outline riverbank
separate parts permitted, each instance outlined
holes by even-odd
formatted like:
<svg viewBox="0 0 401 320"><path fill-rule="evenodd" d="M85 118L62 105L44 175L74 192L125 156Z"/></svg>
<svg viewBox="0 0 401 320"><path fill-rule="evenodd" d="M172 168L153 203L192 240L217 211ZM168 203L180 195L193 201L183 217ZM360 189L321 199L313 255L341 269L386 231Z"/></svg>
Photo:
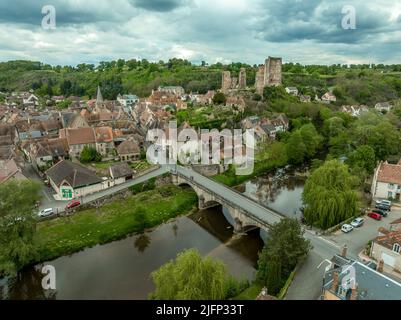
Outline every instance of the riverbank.
<svg viewBox="0 0 401 320"><path fill-rule="evenodd" d="M197 196L191 189L181 188L171 185L167 185L131 196L123 200L106 204L99 208L87 209L70 216L38 223L34 241L37 247L38 257L32 264L50 260L77 252L83 249L123 238L134 233L139 233L164 223L171 219L189 212L197 206Z"/></svg>

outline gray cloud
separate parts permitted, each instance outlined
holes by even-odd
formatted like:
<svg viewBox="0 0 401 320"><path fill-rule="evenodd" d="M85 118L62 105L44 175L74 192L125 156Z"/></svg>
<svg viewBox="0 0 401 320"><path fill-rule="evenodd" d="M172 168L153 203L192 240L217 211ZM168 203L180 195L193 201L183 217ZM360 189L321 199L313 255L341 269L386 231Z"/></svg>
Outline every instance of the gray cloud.
<svg viewBox="0 0 401 320"><path fill-rule="evenodd" d="M379 10L367 2L357 1L337 1L334 3L328 0L282 0L280 1L274 1L264 2L261 7L265 14L257 28L260 33L261 38L267 41L278 42L288 42L304 40L312 40L323 43L359 43L365 41L370 35L382 32L387 32L399 28L393 23L389 23L390 12ZM345 30L341 27L341 23L344 16L341 9L346 5L354 6L356 14L356 30Z"/></svg>
<svg viewBox="0 0 401 320"><path fill-rule="evenodd" d="M4 0L0 2L0 61L12 59L32 59L54 64L77 64L81 62L96 63L102 60L124 58L146 58L152 60L167 59L176 56L193 61L240 61L256 64L262 62L267 55L283 56L284 60L305 63L389 62L398 62L401 36L401 7L393 0L376 0L373 4L363 0L334 1L329 0L149 0ZM42 5L54 4L57 12L57 30L48 31L40 28L43 15L41 11ZM342 15L341 10L343 5L354 5L356 10L357 30L343 30L341 26Z"/></svg>
<svg viewBox="0 0 401 320"><path fill-rule="evenodd" d="M132 0L130 1L134 6L145 9L150 11L165 12L171 11L180 7L184 6L188 4L188 0Z"/></svg>

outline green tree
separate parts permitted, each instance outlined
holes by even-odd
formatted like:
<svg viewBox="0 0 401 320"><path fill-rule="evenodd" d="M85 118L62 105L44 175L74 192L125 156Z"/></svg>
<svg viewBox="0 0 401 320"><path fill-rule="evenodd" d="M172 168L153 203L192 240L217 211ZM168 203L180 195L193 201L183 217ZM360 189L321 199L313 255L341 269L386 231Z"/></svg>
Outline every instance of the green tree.
<svg viewBox="0 0 401 320"><path fill-rule="evenodd" d="M260 254L258 262L257 280L268 287L269 293L274 295L277 294L283 285L282 280L287 278L302 258L306 256L311 247L310 242L303 237L304 232L299 222L294 219L285 218L277 224L273 225L269 231L264 248Z"/></svg>
<svg viewBox="0 0 401 320"><path fill-rule="evenodd" d="M316 153L323 139L322 138L318 133L315 128L313 124L305 124L307 125L303 125L300 129L300 131L302 138L303 144L305 145L306 149L306 157L308 158L312 158Z"/></svg>
<svg viewBox="0 0 401 320"><path fill-rule="evenodd" d="M233 279L229 276L225 266L222 262L213 260L209 257L203 259L196 249L190 249L178 254L176 259L165 264L150 275L156 287L155 292L149 296L151 299L160 300L222 300L228 298L228 294L229 290L232 286Z"/></svg>
<svg viewBox="0 0 401 320"><path fill-rule="evenodd" d="M34 243L34 236L36 229L36 216L35 211L37 201L40 200L40 186L38 183L29 181L10 181L0 185L0 193L1 197L0 204L0 268L6 271L6 273L13 274L36 257L36 249Z"/></svg>
<svg viewBox="0 0 401 320"><path fill-rule="evenodd" d="M86 146L84 146L80 156L80 161L83 163L96 162L100 162L102 159L102 157L98 151L94 148Z"/></svg>
<svg viewBox="0 0 401 320"><path fill-rule="evenodd" d="M217 105L224 104L226 103L226 99L227 100L225 95L221 92L217 92L214 96L213 99L213 103Z"/></svg>
<svg viewBox="0 0 401 320"><path fill-rule="evenodd" d="M307 153L307 149L304 143L303 142L302 136L300 130L296 130L296 131L292 133L288 140L286 145L287 151L287 156L290 163L295 164L299 164L303 163Z"/></svg>
<svg viewBox="0 0 401 320"><path fill-rule="evenodd" d="M269 293L273 295L277 295L281 289L282 287L282 274L280 257L276 256L272 256L269 261L269 266L267 272L267 286Z"/></svg>
<svg viewBox="0 0 401 320"><path fill-rule="evenodd" d="M354 189L358 182L348 171L348 166L343 164L337 160L330 160L313 172L306 182L303 194L303 201L306 206L304 212L304 216L308 224L317 226L323 229L329 228L351 217L356 215L358 206L358 199L357 194Z"/></svg>
<svg viewBox="0 0 401 320"><path fill-rule="evenodd" d="M359 167L365 169L367 173L372 174L376 165L376 161L375 152L373 148L371 146L367 145L363 145L361 146L360 146L349 155L349 161L348 159L349 164L353 167Z"/></svg>

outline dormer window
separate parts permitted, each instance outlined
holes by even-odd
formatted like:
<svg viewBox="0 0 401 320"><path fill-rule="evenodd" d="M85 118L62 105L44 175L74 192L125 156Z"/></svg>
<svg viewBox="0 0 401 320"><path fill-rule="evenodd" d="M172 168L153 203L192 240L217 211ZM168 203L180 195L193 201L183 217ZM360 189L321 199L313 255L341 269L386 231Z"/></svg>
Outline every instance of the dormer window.
<svg viewBox="0 0 401 320"><path fill-rule="evenodd" d="M394 243L393 250L394 252L399 253L401 252L401 244L400 246L397 242L395 245Z"/></svg>

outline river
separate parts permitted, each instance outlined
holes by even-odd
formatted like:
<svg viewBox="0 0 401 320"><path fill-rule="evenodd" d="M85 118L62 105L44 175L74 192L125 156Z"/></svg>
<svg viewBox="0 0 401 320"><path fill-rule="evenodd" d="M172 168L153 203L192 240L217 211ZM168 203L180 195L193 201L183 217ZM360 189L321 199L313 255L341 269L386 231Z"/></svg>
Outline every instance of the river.
<svg viewBox="0 0 401 320"><path fill-rule="evenodd" d="M256 268L258 253L263 248L263 241L257 230L241 238L233 237L232 227L226 218L221 207L197 212L189 216L180 217L141 235L130 236L122 240L103 245L99 245L68 256L61 257L50 262L27 268L16 278L0 279L0 298L7 299L146 299L154 289L150 274L168 261L175 258L178 253L189 248L196 248L204 256L209 256L223 261L231 274L237 278L253 280ZM304 180L296 177L291 173L278 170L276 174L256 178L242 186L243 192L250 196L290 217L298 217ZM48 264L54 266L56 271L56 290L43 290L41 284L43 276L41 267Z"/></svg>

